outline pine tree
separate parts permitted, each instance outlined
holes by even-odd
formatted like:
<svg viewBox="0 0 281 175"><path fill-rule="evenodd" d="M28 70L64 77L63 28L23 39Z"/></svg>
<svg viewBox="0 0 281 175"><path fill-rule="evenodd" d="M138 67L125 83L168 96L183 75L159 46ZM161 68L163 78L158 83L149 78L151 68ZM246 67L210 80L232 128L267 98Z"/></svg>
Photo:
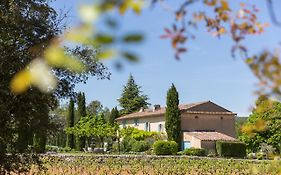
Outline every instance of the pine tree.
<svg viewBox="0 0 281 175"><path fill-rule="evenodd" d="M75 119L74 110L74 101L71 97L69 104L67 125L69 127L73 127L74 125L74 117ZM71 148L73 149L75 147L75 143L74 136L73 134L68 134L67 137L67 141L66 145Z"/></svg>
<svg viewBox="0 0 281 175"><path fill-rule="evenodd" d="M116 106L114 109L113 107L109 116L108 122L113 125L115 123L115 119L119 117L119 112L117 108Z"/></svg>
<svg viewBox="0 0 281 175"><path fill-rule="evenodd" d="M121 107L123 108L122 110L122 114L128 114L137 111L141 108L148 108L146 107L150 104L146 101L148 100L148 96L147 95L143 95L141 91L140 90L141 87L136 84L132 75L130 74L127 84L125 85L120 99L118 99L119 102Z"/></svg>
<svg viewBox="0 0 281 175"><path fill-rule="evenodd" d="M169 89L167 93L165 119L165 128L167 133L168 139L168 140L177 142L180 149L180 143L181 125L181 116L180 111L178 107L179 104L178 93L176 88L173 83L170 89Z"/></svg>

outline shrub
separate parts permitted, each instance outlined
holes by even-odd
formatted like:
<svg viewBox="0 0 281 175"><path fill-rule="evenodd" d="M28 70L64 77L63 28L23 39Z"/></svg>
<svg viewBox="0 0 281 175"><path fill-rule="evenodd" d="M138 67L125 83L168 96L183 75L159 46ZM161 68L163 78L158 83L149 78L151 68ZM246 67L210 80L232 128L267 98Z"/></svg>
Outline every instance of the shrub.
<svg viewBox="0 0 281 175"><path fill-rule="evenodd" d="M244 143L240 142L233 142L221 141L217 141L216 144L216 149L219 156L224 157L245 157L246 155L246 145Z"/></svg>
<svg viewBox="0 0 281 175"><path fill-rule="evenodd" d="M64 147L60 149L59 152L63 152L63 153L67 152L71 152L73 150L69 147Z"/></svg>
<svg viewBox="0 0 281 175"><path fill-rule="evenodd" d="M49 152L59 152L59 147L57 146L50 145L46 145L46 151Z"/></svg>
<svg viewBox="0 0 281 175"><path fill-rule="evenodd" d="M143 152L149 150L150 147L148 143L144 141L136 141L132 146L132 151L135 152Z"/></svg>
<svg viewBox="0 0 281 175"><path fill-rule="evenodd" d="M128 137L130 137L138 141L144 140L150 138L155 138L153 139L161 138L161 134L160 134L157 132L153 132L141 130L138 129L133 127L126 127L121 130L121 136L125 138Z"/></svg>
<svg viewBox="0 0 281 175"><path fill-rule="evenodd" d="M178 148L178 144L176 142L172 141L164 141L158 140L160 141L156 141L153 145L153 150L156 155L173 155L177 154Z"/></svg>
<svg viewBox="0 0 281 175"><path fill-rule="evenodd" d="M123 152L128 152L132 151L133 146L136 141L136 140L130 137L126 137L121 141L120 146L120 151Z"/></svg>
<svg viewBox="0 0 281 175"><path fill-rule="evenodd" d="M136 142L137 142L136 140L130 137L125 137L119 144L119 146L118 145L118 143L114 143L112 147L112 151L115 152L119 152L118 148L118 146L120 150L120 152L126 153L131 152L135 143Z"/></svg>
<svg viewBox="0 0 281 175"><path fill-rule="evenodd" d="M189 148L187 149L186 149L182 151L183 155L198 156L205 156L206 154L206 150L201 148Z"/></svg>

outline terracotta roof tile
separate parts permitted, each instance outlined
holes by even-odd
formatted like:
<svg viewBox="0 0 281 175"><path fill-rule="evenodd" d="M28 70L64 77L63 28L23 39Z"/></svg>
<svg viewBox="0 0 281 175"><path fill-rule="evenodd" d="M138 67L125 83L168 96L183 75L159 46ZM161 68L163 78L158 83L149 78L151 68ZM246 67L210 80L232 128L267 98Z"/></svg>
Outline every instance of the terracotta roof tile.
<svg viewBox="0 0 281 175"><path fill-rule="evenodd" d="M166 109L165 107L161 107L161 108L156 110L150 109L144 109L144 111L140 111L129 114L118 118L116 120L128 119L133 118L139 118L153 116L163 115L164 114ZM179 110L180 108L181 112L189 113L193 113L202 114L200 113L207 114L230 114L232 115L236 113L228 112L217 112L199 111L188 111L188 109L189 109L196 106L206 103L211 102L209 101L204 101L202 102L193 103L187 104L183 104L179 105Z"/></svg>
<svg viewBox="0 0 281 175"><path fill-rule="evenodd" d="M200 140L207 141L214 141L218 140L231 141L236 141L236 139L227 135L217 132L185 132L182 134L192 136Z"/></svg>

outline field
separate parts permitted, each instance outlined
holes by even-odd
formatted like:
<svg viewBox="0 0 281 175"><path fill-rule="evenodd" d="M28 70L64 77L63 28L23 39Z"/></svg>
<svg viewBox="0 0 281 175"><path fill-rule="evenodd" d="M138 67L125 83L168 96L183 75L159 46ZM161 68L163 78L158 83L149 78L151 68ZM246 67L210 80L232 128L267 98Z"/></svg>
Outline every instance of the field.
<svg viewBox="0 0 281 175"><path fill-rule="evenodd" d="M281 161L252 161L246 160L224 159L199 158L177 157L158 157L150 156L152 157L132 156L109 156L111 157L103 156L66 156L62 157L54 156L42 157L44 161L44 170L33 167L29 174L63 175L153 175L183 175L192 174L190 175L227 174L237 175L240 174L259 174L261 175L280 174Z"/></svg>

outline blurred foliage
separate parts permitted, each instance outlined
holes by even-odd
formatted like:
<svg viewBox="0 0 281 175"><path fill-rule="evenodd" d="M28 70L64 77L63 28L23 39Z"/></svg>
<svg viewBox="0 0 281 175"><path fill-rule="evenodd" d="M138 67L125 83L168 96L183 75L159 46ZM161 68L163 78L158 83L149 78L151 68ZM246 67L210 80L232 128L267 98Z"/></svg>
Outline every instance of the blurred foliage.
<svg viewBox="0 0 281 175"><path fill-rule="evenodd" d="M107 72L107 68L95 58L95 50L83 47L68 48L64 48L65 55L71 55L71 59L78 59L83 63L88 65L83 72L65 68L63 64L50 68L53 64L52 59L45 59L46 54L48 58L52 57L46 53L49 50L61 53L60 50L55 48L56 44L54 37L61 35L65 28L62 24L63 19L48 4L49 0L30 0L16 1L4 0L0 2L0 50L1 54L0 67L0 127L0 170L5 169L22 168L16 165L20 159L15 153L21 153L35 151L41 152L44 151L47 135L53 127L53 121L49 115L49 111L54 110L58 104L58 99L76 96L74 91L76 83L84 83L89 76L95 76L99 78L109 78L110 73ZM71 60L67 65L74 63ZM32 158L31 155L26 157Z"/></svg>
<svg viewBox="0 0 281 175"><path fill-rule="evenodd" d="M242 130L243 134L239 139L246 143L247 149L252 152L256 152L260 150L263 143L273 146L277 152L275 153L280 153L281 141L281 102L271 100L263 96L258 99L256 104L258 105L253 111L249 117L246 124L243 126Z"/></svg>

